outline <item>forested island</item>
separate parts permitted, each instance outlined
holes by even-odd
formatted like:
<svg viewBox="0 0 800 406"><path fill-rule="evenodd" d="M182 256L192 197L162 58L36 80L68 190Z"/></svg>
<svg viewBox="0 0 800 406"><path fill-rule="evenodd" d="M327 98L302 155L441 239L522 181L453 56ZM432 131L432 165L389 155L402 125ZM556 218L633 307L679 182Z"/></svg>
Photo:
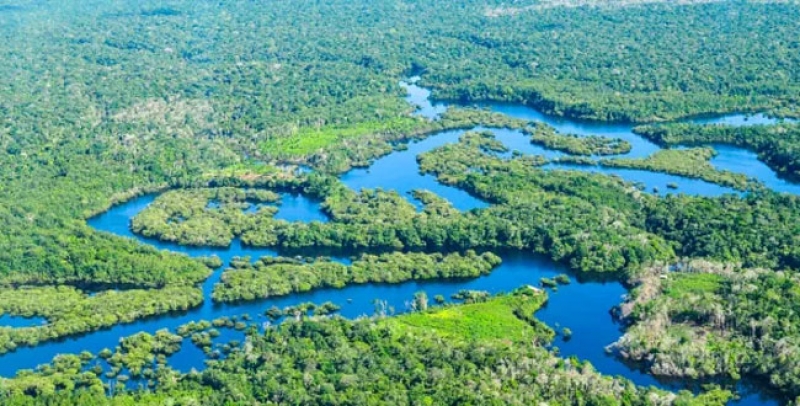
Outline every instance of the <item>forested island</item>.
<svg viewBox="0 0 800 406"><path fill-rule="evenodd" d="M35 1L0 2L0 119L0 403L4 405L183 404L531 404L634 405L797 404L800 400L800 277L800 160L800 4L794 1L528 0L516 1L344 1ZM623 289L592 323L615 336L594 336L568 315L587 300L573 289L591 285L600 296ZM574 348L591 345L603 354L579 358ZM730 166L730 148L753 155Z"/></svg>

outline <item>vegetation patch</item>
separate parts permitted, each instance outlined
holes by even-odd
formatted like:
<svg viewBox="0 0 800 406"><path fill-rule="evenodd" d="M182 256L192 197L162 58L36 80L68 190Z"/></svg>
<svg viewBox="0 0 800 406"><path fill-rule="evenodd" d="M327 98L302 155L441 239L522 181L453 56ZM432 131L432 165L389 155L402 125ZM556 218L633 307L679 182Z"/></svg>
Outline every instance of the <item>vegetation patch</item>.
<svg viewBox="0 0 800 406"><path fill-rule="evenodd" d="M642 126L634 129L637 133L662 145L692 145L725 144L748 149L757 153L760 160L764 161L771 169L784 176L794 179L800 179L800 156L797 152L800 148L800 124L794 123L786 123L774 125L734 126L716 125L670 124L654 126Z"/></svg>
<svg viewBox="0 0 800 406"><path fill-rule="evenodd" d="M47 319L47 323L42 326L14 328L0 327L0 354L11 351L21 346L35 346L40 343L77 334L90 332L113 326L120 323L130 323L148 317L176 311L188 310L201 304L203 300L202 291L196 287L175 287L159 289L143 290L105 291L92 296L70 287L50 287L7 289L0 290L0 314L4 313L28 317L35 316Z"/></svg>
<svg viewBox="0 0 800 406"><path fill-rule="evenodd" d="M637 277L631 299L620 307L622 316L630 325L625 335L611 348L623 357L641 362L654 374L685 378L722 377L738 380L745 375L761 376L773 387L790 396L797 394L800 389L800 371L794 361L800 353L797 329L800 293L800 282L795 274L761 269L749 269L734 265L695 260L680 265L677 271L671 272L658 268L652 268Z"/></svg>
<svg viewBox="0 0 800 406"><path fill-rule="evenodd" d="M696 178L741 190L746 190L758 186L755 182L743 175L727 171L721 171L714 168L709 161L717 152L710 148L692 148L690 149L675 149L659 150L647 158L639 159L618 158L601 160L600 164L604 166L646 170L666 173L693 178Z"/></svg>
<svg viewBox="0 0 800 406"><path fill-rule="evenodd" d="M407 332L422 331L433 331L438 335L452 339L472 342L505 341L520 343L538 342L546 343L553 339L554 332L542 323L535 320L532 315L547 301L547 293L522 288L512 294L499 296L483 302L434 308L424 312L417 312L386 319L385 324Z"/></svg>
<svg viewBox="0 0 800 406"><path fill-rule="evenodd" d="M266 153L275 153L280 155L297 156L304 156L349 138L355 138L370 135L397 135L411 134L426 126L425 120L409 117L400 117L389 120L366 122L349 125L332 125L315 128L304 128L295 134L266 141L261 144L261 149Z"/></svg>
<svg viewBox="0 0 800 406"><path fill-rule="evenodd" d="M617 155L629 153L632 147L629 142L619 138L611 138L600 136L580 136L572 134L558 134L553 127L540 123L536 123L532 129L527 129L526 132L532 133L531 140L532 143L539 144L547 148L564 152L568 154L581 156L604 155Z"/></svg>
<svg viewBox="0 0 800 406"><path fill-rule="evenodd" d="M341 288L350 284L379 283L398 283L402 281L444 278L472 278L489 273L501 263L501 259L492 253L477 254L473 250L462 254L393 253L378 255L363 255L349 266L325 260L317 260L307 263L302 261L285 258L262 258L254 264L244 263L236 263L234 268L225 271L220 282L215 287L212 296L215 301L226 302L260 299L326 287Z"/></svg>

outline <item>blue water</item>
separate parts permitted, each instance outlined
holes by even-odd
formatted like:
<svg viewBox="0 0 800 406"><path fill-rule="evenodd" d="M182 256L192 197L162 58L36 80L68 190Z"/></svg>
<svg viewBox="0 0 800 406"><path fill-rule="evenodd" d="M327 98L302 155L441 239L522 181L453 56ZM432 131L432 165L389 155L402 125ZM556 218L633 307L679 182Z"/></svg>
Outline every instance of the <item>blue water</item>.
<svg viewBox="0 0 800 406"><path fill-rule="evenodd" d="M490 108L493 111L524 120L543 122L553 127L558 133L582 136L596 135L627 140L632 147L631 152L617 156L628 158L644 158L660 150L660 146L632 132L634 124L576 120L548 115L524 105L500 103L484 103L479 106ZM744 174L759 181L769 188L781 192L800 194L800 186L779 178L776 173L757 158L757 154L744 149L723 145L711 145L719 154L710 161L716 168ZM720 187L707 182L669 175L669 179L653 172L638 170L623 170L604 168L565 166L574 169L620 175L624 179L645 184L649 190L656 186L661 193L679 193L715 196L726 192L735 193L734 189ZM704 125L719 125L742 126L775 124L783 122L794 122L798 120L773 118L763 114L729 114L731 115L694 117L681 121ZM564 155L544 148L531 149L522 145L528 138L508 142L509 131L504 129L503 137L497 137L511 148L526 153L544 156L551 159ZM676 191L664 191L666 183L675 183L680 186ZM415 89L412 83L409 92L420 96L429 94ZM553 169L564 165L552 165Z"/></svg>
<svg viewBox="0 0 800 406"><path fill-rule="evenodd" d="M455 208L464 211L477 208L487 207L486 203L462 190L439 184L433 175L420 175L418 170L417 155L446 144L456 142L465 131L446 131L416 142L411 142L406 150L392 153L377 160L369 168L352 170L341 177L342 182L354 190L379 188L395 190L399 193L408 197L410 202L419 208L422 203L410 198L411 191L422 189L433 191L453 204Z"/></svg>
<svg viewBox="0 0 800 406"><path fill-rule="evenodd" d="M310 222L314 221L327 222L331 219L323 212L319 210L321 202L315 200L298 193L291 193L285 192L280 194L280 201L277 203L263 203L246 200L247 205L242 211L247 214L257 213L261 207L265 207L274 206L278 207L278 211L273 218L285 220L291 222L297 221ZM217 209L221 207L220 201L213 200L206 205L206 209Z"/></svg>
<svg viewBox="0 0 800 406"><path fill-rule="evenodd" d="M446 144L458 142L459 137L464 134L464 130L453 130L435 134L421 141L409 143L407 150L399 151L378 159L369 168L352 170L341 177L342 181L352 189L373 188L393 189L407 196L412 203L419 207L420 203L410 198L410 191L416 189L425 189L434 191L440 196L451 202L455 208L464 211L472 209L487 207L486 203L462 190L439 184L433 175L418 175L417 155ZM544 169L574 170L618 176L625 180L643 185L645 191L662 195L679 193L712 197L739 192L731 188L700 180L668 174L642 170L566 164L547 164ZM540 155L550 159L562 157L563 153L547 149L538 145L530 143L529 138L519 131L504 129L491 129L497 139L503 143L510 151L516 151L528 155ZM678 185L676 189L668 188L668 184ZM775 175L768 167L757 161L771 173ZM473 130L486 130L479 127ZM722 154L714 159L719 159Z"/></svg>
<svg viewBox="0 0 800 406"><path fill-rule="evenodd" d="M682 194L715 197L738 192L731 188L697 179L686 178L675 175L631 169L594 166L585 166L570 164L549 164L544 168L559 170L577 170L585 172L600 173L621 178L627 181L642 185L644 191L663 196L669 194ZM677 185L677 188L671 188L667 185Z"/></svg>
<svg viewBox="0 0 800 406"><path fill-rule="evenodd" d="M412 113L412 115L435 120L443 113L447 110L447 104L435 102L430 98L432 92L425 88L414 85L420 78L416 76L411 78L406 82L400 82L400 86L407 90L406 101L411 105L416 107L416 111Z"/></svg>
<svg viewBox="0 0 800 406"><path fill-rule="evenodd" d="M739 148L727 145L711 145L719 154L712 158L710 162L717 169L746 174L750 177L758 180L765 186L770 189L780 192L800 195L800 185L793 183L781 178L770 168L766 164L759 160L756 153Z"/></svg>
<svg viewBox="0 0 800 406"><path fill-rule="evenodd" d="M19 328L22 327L32 327L39 326L46 323L46 319L39 317L24 317L11 315L7 314L2 314L4 315L0 315L0 328L7 327Z"/></svg>
<svg viewBox="0 0 800 406"><path fill-rule="evenodd" d="M319 209L321 202L311 199L301 194L293 193L282 193L278 211L274 218L293 222L297 221L310 222L312 221L327 222L331 219Z"/></svg>
<svg viewBox="0 0 800 406"><path fill-rule="evenodd" d="M771 117L762 113L755 114L736 114L719 117L720 116L705 116L690 118L684 121L695 124L708 125L725 125L736 126L759 125L765 125L776 124L782 122L797 122L793 119L782 119Z"/></svg>
<svg viewBox="0 0 800 406"><path fill-rule="evenodd" d="M248 314L259 324L267 322L263 312L273 306L281 308L305 302L332 302L342 307L339 314L351 318L374 314L374 299L386 301L397 314L406 311L405 304L417 292L423 290L431 297L440 294L448 298L461 289L485 290L494 293L511 290L525 284L537 285L540 278L570 272L552 261L529 253L502 253L504 263L489 275L467 280L414 281L392 285L355 285L340 289L319 289L311 292L231 305L215 305L209 298L198 308L179 314L166 315L30 348L23 348L0 357L0 376L12 376L19 370L48 362L59 353L97 352L104 348L115 348L120 338L143 331L152 333L163 328L173 329L190 321ZM622 332L609 313L610 309L621 302L626 290L618 282L578 281L573 276L573 282L550 293L550 302L535 316L557 330L566 326L574 332L569 341L557 339L554 345L562 356L574 356L589 361L603 374L623 376L640 385L653 385L669 389L678 389L688 383L664 382L627 366L605 352L604 348L618 339ZM412 190L427 189L445 198L461 211L487 207L485 202L461 190L439 184L434 177L419 175L416 158L420 154L447 143L456 142L465 131L446 131L408 145L408 150L394 152L377 160L368 169L355 169L342 176L341 180L356 191L362 188L381 188L409 195ZM219 256L226 265L235 257L257 257L280 255L276 250L247 247L236 239L229 248L186 247L135 236L129 229L130 219L152 202L155 195L146 195L114 207L105 213L89 220L89 224L97 230L135 239L158 248L193 256ZM490 109L516 117L547 122L560 132L582 135L600 135L625 139L633 145L633 151L625 156L644 157L658 150L656 145L632 133L632 125L582 122L547 116L527 107L491 103ZM648 192L658 187L658 194L677 193L716 196L735 191L711 183L672 175L636 170L555 164L544 166L551 170L576 170L605 173L642 184ZM792 193L800 192L800 187L780 179L752 153L735 148L715 146L720 154L711 161L718 168L747 174L776 190ZM318 202L301 195L283 194L276 217L289 221L328 221ZM534 145L520 131L493 130L498 139L512 151L556 159L564 154ZM446 109L446 105L430 101L428 91L406 82L410 102L419 107L416 114L434 119ZM204 354L187 340L180 352L170 357L170 365L183 372L203 368ZM753 124L770 119L761 116L745 121L739 114L703 121L709 123ZM773 399L761 398L758 391L752 391L737 404L779 404ZM219 269L201 286L207 299L221 274ZM241 332L223 330L215 344L241 338ZM349 258L332 258L348 264ZM675 190L667 187L668 183L678 184ZM420 202L408 199L418 207Z"/></svg>

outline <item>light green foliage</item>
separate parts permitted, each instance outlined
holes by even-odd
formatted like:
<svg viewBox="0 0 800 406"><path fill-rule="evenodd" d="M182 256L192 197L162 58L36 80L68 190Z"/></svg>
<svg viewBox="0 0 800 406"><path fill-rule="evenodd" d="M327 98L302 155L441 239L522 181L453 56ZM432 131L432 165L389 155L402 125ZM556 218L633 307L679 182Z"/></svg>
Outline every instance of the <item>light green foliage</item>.
<svg viewBox="0 0 800 406"><path fill-rule="evenodd" d="M637 127L634 131L662 145L687 145L728 144L752 150L758 154L759 159L763 161L775 171L785 176L796 179L800 176L800 154L800 124L785 123L776 125L733 126L715 125L670 124L657 126L647 126Z"/></svg>
<svg viewBox="0 0 800 406"><path fill-rule="evenodd" d="M505 341L522 343L537 342L545 343L551 341L555 333L546 326L533 318L533 313L547 301L546 293L532 291L527 288L523 288L514 294L502 296L484 302L435 308L426 312L418 312L387 319L386 324L401 331L412 332L416 331L425 332L432 331L441 336L456 340L464 340L470 342Z"/></svg>
<svg viewBox="0 0 800 406"><path fill-rule="evenodd" d="M133 336L123 338L111 357L108 358L108 364L115 370L125 368L132 377L150 376L153 372L153 366L157 360L162 360L167 356L171 355L180 350L183 337L175 335L166 330L160 330L153 335L145 333L140 333ZM165 368L165 363L159 362L158 368Z"/></svg>
<svg viewBox="0 0 800 406"><path fill-rule="evenodd" d="M701 295L708 294L714 294L718 292L724 279L720 276L715 274L701 273L676 273L674 278L669 279L663 288L664 293L675 299L680 300L685 296Z"/></svg>
<svg viewBox="0 0 800 406"><path fill-rule="evenodd" d="M326 147L347 139L362 137L368 135L395 135L395 136L412 134L420 128L426 128L426 121L410 117L400 117L395 119L360 123L352 125L336 125L304 129L295 134L266 141L260 147L267 152L274 152L279 154L304 156L316 152Z"/></svg>
<svg viewBox="0 0 800 406"><path fill-rule="evenodd" d="M56 397L57 392L73 393L79 391L86 391L96 397L105 397L105 390L102 380L91 372L85 372L81 371L86 362L75 355L63 355L55 358L51 364L36 371L22 371L13 379L6 379L0 380L1 393L0 398L9 398L29 396L34 397Z"/></svg>
<svg viewBox="0 0 800 406"><path fill-rule="evenodd" d="M619 158L600 160L602 166L640 169L673 174L692 178L696 178L741 190L757 187L757 183L750 180L744 175L715 169L709 161L717 152L710 148L692 148L690 149L673 149L659 150L649 157L640 159Z"/></svg>

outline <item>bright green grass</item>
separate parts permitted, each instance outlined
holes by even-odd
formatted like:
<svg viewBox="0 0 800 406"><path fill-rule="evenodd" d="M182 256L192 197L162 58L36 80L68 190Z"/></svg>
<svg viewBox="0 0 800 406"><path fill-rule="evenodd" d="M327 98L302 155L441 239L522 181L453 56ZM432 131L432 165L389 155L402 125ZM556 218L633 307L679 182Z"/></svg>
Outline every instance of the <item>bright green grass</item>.
<svg viewBox="0 0 800 406"><path fill-rule="evenodd" d="M469 341L503 340L516 342L529 341L536 337L548 340L552 338L552 330L532 318L533 313L541 307L548 298L544 292L532 295L512 295L495 297L486 302L453 306L404 315L385 320L387 324L395 328L411 332L433 332L444 337ZM517 316L515 310L529 317L533 324Z"/></svg>
<svg viewBox="0 0 800 406"><path fill-rule="evenodd" d="M391 119L378 121L370 121L347 125L337 125L323 126L319 128L301 128L297 133L290 136L271 139L261 143L261 150L267 153L300 156L309 154L347 139L376 134L411 134L430 125L426 121L411 117L399 117Z"/></svg>
<svg viewBox="0 0 800 406"><path fill-rule="evenodd" d="M665 288L665 293L669 296L675 298L680 298L688 294L716 293L720 288L723 280L721 276L715 274L701 273L675 273L670 275L670 279Z"/></svg>

